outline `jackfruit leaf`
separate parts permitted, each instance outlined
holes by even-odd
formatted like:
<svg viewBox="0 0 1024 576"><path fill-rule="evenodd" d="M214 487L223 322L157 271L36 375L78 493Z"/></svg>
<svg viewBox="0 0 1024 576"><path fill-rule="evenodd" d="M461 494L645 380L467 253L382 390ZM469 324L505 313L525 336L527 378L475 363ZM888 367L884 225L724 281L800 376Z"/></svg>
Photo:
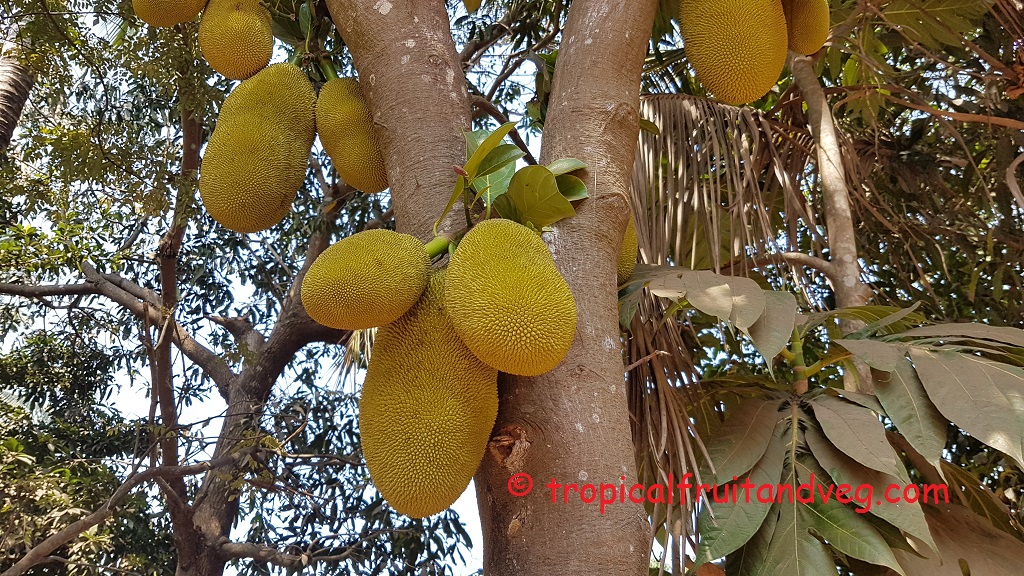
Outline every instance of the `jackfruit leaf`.
<svg viewBox="0 0 1024 576"><path fill-rule="evenodd" d="M539 229L569 217L575 216L575 211L570 203L559 191L555 177L549 169L543 166L526 166L515 173L510 182L506 195L515 207L519 217L518 221L523 224L530 224Z"/></svg>
<svg viewBox="0 0 1024 576"><path fill-rule="evenodd" d="M911 357L918 375L929 396L941 414L980 441L1009 455L1024 469L1024 369L971 355L941 350L931 351L911 346Z"/></svg>
<svg viewBox="0 0 1024 576"><path fill-rule="evenodd" d="M952 337L960 337L989 340L1018 347L1024 347L1024 331L1016 328L991 326L975 323L952 323L917 327L899 334L900 337L928 338L945 336Z"/></svg>
<svg viewBox="0 0 1024 576"><path fill-rule="evenodd" d="M439 218L434 222L433 231L434 236L437 236L438 232L438 228L441 222L464 192L466 184L465 176L459 175L452 195L445 209Z"/></svg>
<svg viewBox="0 0 1024 576"><path fill-rule="evenodd" d="M485 158L494 150L498 148L505 136L510 132L513 127L513 123L505 123L486 137L472 152L464 168L469 175L469 179L474 180L478 175L478 171ZM466 134L467 144L467 152L469 149L470 141L472 133Z"/></svg>
<svg viewBox="0 0 1024 576"><path fill-rule="evenodd" d="M994 528L982 517L961 506L942 504L941 508L930 506L924 507L925 514L938 546L942 551L942 559L934 555L924 559L897 549L894 554L909 576L1017 576L1021 573L1020 562L1024 555L1024 543Z"/></svg>
<svg viewBox="0 0 1024 576"><path fill-rule="evenodd" d="M899 485L896 478L878 471L865 467L840 451L814 427L809 427L805 432L805 439L813 455L824 470L835 480L836 490L843 484L849 485L851 492L842 498L853 498L851 504L873 514L922 541L936 551L935 545L920 505L904 501L890 502L884 497L888 488L893 485ZM829 494L825 488L832 501L836 501L836 491ZM819 495L816 500L824 501L824 497ZM866 561L870 560L856 556ZM863 489L868 486L870 490Z"/></svg>
<svg viewBox="0 0 1024 576"><path fill-rule="evenodd" d="M710 468L706 464L701 470L702 481L708 482L707 478L712 478L711 482L724 483L749 471L764 456L777 424L781 418L779 411L782 401L775 399L752 399L746 401L730 414L715 436L706 442L707 454L714 469L714 474L710 474Z"/></svg>
<svg viewBox="0 0 1024 576"><path fill-rule="evenodd" d="M507 194L502 194L493 198L493 206L501 217L518 222L521 221L517 208L510 199Z"/></svg>
<svg viewBox="0 0 1024 576"><path fill-rule="evenodd" d="M734 302L732 289L728 278L708 271L693 271L683 276L684 284L686 288L686 297L690 304L700 311L727 321L731 316Z"/></svg>
<svg viewBox="0 0 1024 576"><path fill-rule="evenodd" d="M859 340L841 339L834 341L871 367L886 372L894 370L906 356L906 346L873 340Z"/></svg>
<svg viewBox="0 0 1024 576"><path fill-rule="evenodd" d="M513 144L501 144L489 153L481 162L477 170L476 177L478 178L489 175L515 163L519 159L526 155L519 147Z"/></svg>
<svg viewBox="0 0 1024 576"><path fill-rule="evenodd" d="M814 398L811 403L815 416L826 436L835 446L862 465L897 478L905 483L909 483L909 477L904 467L886 438L884 427L876 415L869 410L845 400L826 395L821 395Z"/></svg>
<svg viewBox="0 0 1024 576"><path fill-rule="evenodd" d="M861 339L868 338L886 327L901 321L913 314L916 309L920 307L921 303L917 302L909 308L904 309L873 322L861 329L847 336L846 339Z"/></svg>
<svg viewBox="0 0 1024 576"><path fill-rule="evenodd" d="M556 177L574 171L586 168L586 164L578 159L572 158L563 158L551 162L547 167Z"/></svg>
<svg viewBox="0 0 1024 576"><path fill-rule="evenodd" d="M797 308L796 298L788 292L774 291L764 291L765 301L765 307L764 314L745 331L760 354L768 361L766 365L771 366L771 360L785 348L791 339L796 320Z"/></svg>
<svg viewBox="0 0 1024 576"><path fill-rule="evenodd" d="M730 287L732 296L732 307L729 317L729 321L738 328L744 331L752 325L765 313L766 299L764 292L757 283L746 277L725 277Z"/></svg>
<svg viewBox="0 0 1024 576"><path fill-rule="evenodd" d="M906 576L884 539L864 517L834 498L825 499L821 494L826 493L833 484L817 462L810 458L805 457L798 460L797 465L800 471L801 480L809 484L815 495L809 503L797 506L800 523L824 538L834 549L844 554L872 564L888 567L900 574Z"/></svg>
<svg viewBox="0 0 1024 576"><path fill-rule="evenodd" d="M637 284L632 284L625 287L620 291L619 302L619 323L623 330L629 330L630 324L638 309L640 301L643 299L644 292L641 285Z"/></svg>
<svg viewBox="0 0 1024 576"><path fill-rule="evenodd" d="M485 205L490 206L496 198L504 194L507 190L510 181L515 172L515 168L514 164L509 164L500 169L485 176L479 177L474 181L473 186L478 192L478 196L483 198Z"/></svg>
<svg viewBox="0 0 1024 576"><path fill-rule="evenodd" d="M304 2L300 7L298 13L298 17L300 30L304 37L308 37L312 17L309 2Z"/></svg>
<svg viewBox="0 0 1024 576"><path fill-rule="evenodd" d="M772 576L783 574L789 576L814 576L835 575L836 566L826 546L809 532L810 524L801 512L804 505L796 501L790 503L787 498L779 507L779 518L763 559L752 571L740 573L743 575Z"/></svg>
<svg viewBox="0 0 1024 576"><path fill-rule="evenodd" d="M702 536L695 563L710 562L734 552L748 542L763 524L772 505L771 501L763 502L758 499L755 491L748 500L745 491L739 492L741 496L735 499L729 498L723 504L706 499L697 520L698 534ZM780 432L777 428L770 438L769 443L764 454L750 472L746 479L757 487L778 484L783 471L785 455L785 445L780 436Z"/></svg>
<svg viewBox="0 0 1024 576"><path fill-rule="evenodd" d="M864 306L844 308L824 313L829 317L860 320L870 324L901 312L904 309L893 306L869 305ZM878 334L889 334L906 331L925 322L924 316L916 311L878 330Z"/></svg>
<svg viewBox="0 0 1024 576"><path fill-rule="evenodd" d="M780 504L773 504L764 522L751 539L737 552L729 556L726 565L727 574L742 576L760 575L765 576L771 573L765 563L769 553L769 549L780 515Z"/></svg>
<svg viewBox="0 0 1024 576"><path fill-rule="evenodd" d="M876 397L872 394L846 390L841 390L833 388L826 388L825 393L833 396L840 397L883 416L887 416L886 411Z"/></svg>
<svg viewBox="0 0 1024 576"><path fill-rule="evenodd" d="M645 118L640 118L640 129L646 131L655 135L656 136L660 136L661 132L658 126L653 122Z"/></svg>
<svg viewBox="0 0 1024 576"><path fill-rule="evenodd" d="M303 43L304 37L297 22L284 17L275 17L272 22L272 31L274 36L289 45L297 46Z"/></svg>
<svg viewBox="0 0 1024 576"><path fill-rule="evenodd" d="M1011 513L1003 502L999 500L998 496L983 485L981 481L967 470L943 460L940 465L942 474L951 488L957 492L961 502L977 514L985 518L995 527L1017 538L1021 537L1011 521Z"/></svg>
<svg viewBox="0 0 1024 576"><path fill-rule="evenodd" d="M467 10L467 12L471 14L476 12L479 8L483 0L462 0Z"/></svg>
<svg viewBox="0 0 1024 576"><path fill-rule="evenodd" d="M945 446L948 422L932 402L909 359L904 357L889 371L872 370L873 383L876 396L897 429L918 452L931 464L938 466Z"/></svg>
<svg viewBox="0 0 1024 576"><path fill-rule="evenodd" d="M571 202L585 199L589 197L588 191L586 186L581 179L571 175L556 175L556 183L560 192L565 198Z"/></svg>

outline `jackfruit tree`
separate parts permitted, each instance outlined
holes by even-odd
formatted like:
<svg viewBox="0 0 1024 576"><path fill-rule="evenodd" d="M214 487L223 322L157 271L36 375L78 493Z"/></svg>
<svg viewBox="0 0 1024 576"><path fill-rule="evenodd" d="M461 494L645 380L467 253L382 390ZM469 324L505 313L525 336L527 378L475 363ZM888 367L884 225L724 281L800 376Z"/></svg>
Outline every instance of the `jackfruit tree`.
<svg viewBox="0 0 1024 576"><path fill-rule="evenodd" d="M0 161L0 366L26 366L1 377L0 449L0 576L108 572L206 576L228 573L403 574L837 574L872 575L1017 574L1024 557L1024 201L1016 175L1024 157L1024 14L1011 0L629 0L242 0L220 1L5 0L0 19L10 46L0 56L0 127L18 125ZM825 495L842 485L871 488L880 499L889 485L951 495L948 503L906 498L897 505L860 497L762 502L721 499L700 483L740 490L744 481ZM91 371L113 376L80 392L83 406L132 419L83 420L63 389ZM452 506L468 487L476 501L479 533ZM14 57L22 80L5 80Z"/></svg>

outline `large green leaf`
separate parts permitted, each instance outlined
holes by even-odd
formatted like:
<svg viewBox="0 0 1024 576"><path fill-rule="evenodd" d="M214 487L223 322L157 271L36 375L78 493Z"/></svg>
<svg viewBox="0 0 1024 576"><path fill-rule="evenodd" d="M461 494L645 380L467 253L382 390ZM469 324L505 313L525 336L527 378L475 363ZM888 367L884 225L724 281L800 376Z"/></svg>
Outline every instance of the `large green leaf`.
<svg viewBox="0 0 1024 576"><path fill-rule="evenodd" d="M903 356L889 372L872 371L875 392L877 397L895 426L911 445L933 465L938 466L945 444L948 423L930 399L910 361Z"/></svg>
<svg viewBox="0 0 1024 576"><path fill-rule="evenodd" d="M895 369L906 355L906 346L874 340L866 340L841 339L834 341L873 368L887 372Z"/></svg>
<svg viewBox="0 0 1024 576"><path fill-rule="evenodd" d="M768 361L766 365L771 366L771 360L785 348L791 339L796 320L797 308L796 298L791 293L776 291L764 291L765 301L765 310L763 315L748 328L747 333L759 353Z"/></svg>
<svg viewBox="0 0 1024 576"><path fill-rule="evenodd" d="M753 280L743 277L726 277L732 293L732 308L729 318L730 322L739 329L745 331L764 315L767 301L764 290Z"/></svg>
<svg viewBox="0 0 1024 576"><path fill-rule="evenodd" d="M742 496L734 501L730 499L722 504L706 498L697 521L698 529L701 539L696 561L697 564L713 561L729 554L746 544L762 525L772 505L772 502L761 502L754 496L748 502L746 497ZM780 436L781 431L777 428L770 441L764 454L746 477L755 486L778 484L784 467L785 445Z"/></svg>
<svg viewBox="0 0 1024 576"><path fill-rule="evenodd" d="M560 193L555 177L550 170L543 166L527 166L517 171L511 180L505 195L515 208L518 215L518 221L523 224L529 224L538 229L575 215L575 211L569 201Z"/></svg>
<svg viewBox="0 0 1024 576"><path fill-rule="evenodd" d="M1011 513L1007 506L973 474L957 465L941 461L941 471L951 490L958 490L961 501L975 513L985 518L995 527L1019 539L1022 535L1013 525Z"/></svg>
<svg viewBox="0 0 1024 576"><path fill-rule="evenodd" d="M911 347L911 356L917 373L929 396L942 415L982 442L1007 454L1024 469L1024 369L961 353L940 350L932 351Z"/></svg>
<svg viewBox="0 0 1024 576"><path fill-rule="evenodd" d="M1018 347L1024 347L1024 331L1016 328L991 326L975 323L951 323L918 327L899 334L899 337L927 338L958 337L993 341Z"/></svg>
<svg viewBox="0 0 1024 576"><path fill-rule="evenodd" d="M752 399L745 402L729 416L713 438L705 440L708 455L714 467L714 474L707 473L706 482L725 483L749 471L764 455L777 424L781 418L780 412L781 400Z"/></svg>
<svg viewBox="0 0 1024 576"><path fill-rule="evenodd" d="M934 550L935 545L920 505L904 501L890 502L885 498L887 489L894 485L904 488L895 477L863 466L843 453L814 428L809 428L805 433L806 442L820 465L839 485L845 484L853 487L850 496L853 500L852 504L871 513L924 542Z"/></svg>
<svg viewBox="0 0 1024 576"><path fill-rule="evenodd" d="M779 505L780 514L766 556L760 566L748 573L753 576L834 576L837 572L836 565L824 544L809 532L811 526L801 512L805 505L795 500L791 503L787 500ZM797 485L794 475L793 486Z"/></svg>
<svg viewBox="0 0 1024 576"><path fill-rule="evenodd" d="M881 12L890 24L898 27L909 39L933 49L938 49L945 45L960 48L966 35L974 33L980 23L979 20L992 4L992 0L891 0Z"/></svg>
<svg viewBox="0 0 1024 576"><path fill-rule="evenodd" d="M870 468L898 478L905 483L909 483L909 478L905 469L886 438L884 427L875 414L869 410L844 400L827 395L821 395L814 398L811 404L816 418L825 434L833 444L853 459Z"/></svg>
<svg viewBox="0 0 1024 576"><path fill-rule="evenodd" d="M944 504L941 508L928 506L923 508L941 554L941 558L923 558L896 549L895 555L909 576L1019 576L1021 572L1021 562L1024 557L1024 544L989 525L986 520L961 506Z"/></svg>
<svg viewBox="0 0 1024 576"><path fill-rule="evenodd" d="M821 497L822 492L826 493L833 483L813 458L804 457L797 461L798 475L802 481L810 485L817 495L811 502L797 508L802 521L824 539L835 549L844 554L872 564L888 567L905 576L887 543L864 516L833 498Z"/></svg>
<svg viewBox="0 0 1024 576"><path fill-rule="evenodd" d="M474 150L471 146L480 138L477 132L466 133L467 147L467 151L470 155L464 168L468 175L469 180L475 179L478 173L480 167L489 154L500 146L502 141L514 126L512 123L506 123L485 137Z"/></svg>

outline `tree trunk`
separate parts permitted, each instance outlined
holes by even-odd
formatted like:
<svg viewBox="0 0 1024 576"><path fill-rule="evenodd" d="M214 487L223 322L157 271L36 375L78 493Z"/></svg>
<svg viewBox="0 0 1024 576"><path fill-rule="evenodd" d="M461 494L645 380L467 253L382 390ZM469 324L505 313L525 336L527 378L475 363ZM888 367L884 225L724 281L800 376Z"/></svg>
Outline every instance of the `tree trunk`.
<svg viewBox="0 0 1024 576"><path fill-rule="evenodd" d="M34 84L34 77L30 69L24 65L20 61L17 47L12 43L5 43L0 51L0 152L5 151L8 147Z"/></svg>
<svg viewBox="0 0 1024 576"><path fill-rule="evenodd" d="M500 391L501 403L495 434L476 480L485 544L485 572L490 575L635 575L646 573L650 551L649 523L642 505L617 499L623 476L627 487L637 482L630 429L617 314L616 264L628 217L628 194L639 130L639 89L642 64L657 2L650 1L576 0L571 6L556 66L544 135L541 161L546 163L561 157L576 157L589 165L582 176L592 197L579 205L577 217L561 222L548 238L559 270L567 280L576 300L579 316L575 342L564 363L539 378L504 378ZM599 503L584 504L580 495L550 483L604 486L606 495L616 492L616 501L601 511ZM529 496L516 498L509 492L510 476L529 473L535 483Z"/></svg>
<svg viewBox="0 0 1024 576"><path fill-rule="evenodd" d="M830 278L838 307L842 308L867 305L871 292L862 281L849 191L837 131L828 101L814 71L810 57L794 55L790 60L794 81L802 93L808 108L808 120L816 148L818 173L821 181L830 259L836 272L835 278ZM848 373L844 379L844 387L848 390L869 392L872 388L869 369L866 364L856 361L856 374ZM844 333L852 332L864 326L863 321L843 320L841 324Z"/></svg>

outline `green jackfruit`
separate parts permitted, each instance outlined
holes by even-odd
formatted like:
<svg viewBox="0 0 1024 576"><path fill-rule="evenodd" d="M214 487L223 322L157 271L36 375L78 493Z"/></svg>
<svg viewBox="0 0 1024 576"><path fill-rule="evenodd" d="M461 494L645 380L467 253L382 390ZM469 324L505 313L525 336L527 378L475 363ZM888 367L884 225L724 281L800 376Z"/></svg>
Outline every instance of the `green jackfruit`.
<svg viewBox="0 0 1024 576"><path fill-rule="evenodd" d="M458 499L479 467L496 418L498 406L497 371L480 362L458 338L446 313L443 298L445 278L443 270L431 274L428 287L416 305L397 321L378 329L358 408L362 450L375 486L394 509L411 517L425 517L443 511Z"/></svg>
<svg viewBox="0 0 1024 576"><path fill-rule="evenodd" d="M415 304L426 287L430 260L421 242L414 237L388 230L379 229L363 231L341 240L324 251L310 267L302 282L301 296L306 312L316 321L331 328L353 330L382 326L395 321Z"/></svg>
<svg viewBox="0 0 1024 576"><path fill-rule="evenodd" d="M305 178L309 152L315 136L314 117L315 95L311 84L303 72L291 64L277 64L267 68L239 85L228 97L221 109L217 124L204 153L200 173L200 194L205 208L216 221L231 230L246 233L264 230L280 222L288 212L295 195Z"/></svg>
<svg viewBox="0 0 1024 576"><path fill-rule="evenodd" d="M257 0L211 0L203 15L200 26L198 38L202 54L213 69L227 78L239 80L249 78L267 66L272 55L274 41L270 12Z"/></svg>
<svg viewBox="0 0 1024 576"><path fill-rule="evenodd" d="M207 0L133 0L132 5L137 16L149 25L156 27L169 27L193 20L204 8Z"/></svg>
<svg viewBox="0 0 1024 576"><path fill-rule="evenodd" d="M783 0L783 5L788 27L789 49L795 52L806 55L814 54L821 49L828 37L830 30L830 9L828 0Z"/></svg>
<svg viewBox="0 0 1024 576"><path fill-rule="evenodd" d="M317 129L324 148L331 158L337 172L346 183L361 191L372 194L383 191L388 185L387 175L381 144L374 131L373 119L358 81L353 78L337 78L329 81L321 89L317 103Z"/></svg>
<svg viewBox="0 0 1024 576"><path fill-rule="evenodd" d="M622 244L617 269L617 284L621 285L627 281L632 275L635 270L638 252L638 241L634 217L631 212Z"/></svg>
<svg viewBox="0 0 1024 576"><path fill-rule="evenodd" d="M478 358L498 370L516 375L535 376L549 371L563 360L574 340L577 321L576 305L568 286L556 267L546 244L535 232L511 220L495 219L480 222L465 235L450 260L445 302L457 333Z"/></svg>
<svg viewBox="0 0 1024 576"><path fill-rule="evenodd" d="M784 67L787 56L788 37L785 17L780 0L680 0L680 26L688 59L694 67L698 79L715 97L729 104L740 105L756 100L768 92L776 83Z"/></svg>

